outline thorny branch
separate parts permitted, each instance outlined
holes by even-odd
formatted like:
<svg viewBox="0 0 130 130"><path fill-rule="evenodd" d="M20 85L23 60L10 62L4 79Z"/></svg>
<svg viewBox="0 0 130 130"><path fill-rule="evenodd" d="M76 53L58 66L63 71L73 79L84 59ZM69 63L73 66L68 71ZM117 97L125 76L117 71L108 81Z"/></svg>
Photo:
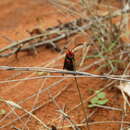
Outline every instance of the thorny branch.
<svg viewBox="0 0 130 130"><path fill-rule="evenodd" d="M98 18L98 22L100 21L107 20L107 19L122 15L124 13L129 13L130 11L130 9L124 9L126 8L119 10L118 10L112 13L114 14L110 15L107 15L102 17L98 17L96 16L93 18L86 18L88 19L80 18L75 20L71 22L66 23L59 26L54 27L50 28L49 28L44 32L42 34L36 35L26 39L12 43L11 45L7 46L4 48L0 49L0 53L7 52L5 51L15 49L12 51L4 54L0 54L0 57L5 57L18 53L18 51L25 51L41 46L50 44L49 45L57 51L60 51L60 48L55 44L60 40L66 38L66 36L70 36L76 34L77 32L86 30L90 29L91 26L97 22L97 18ZM40 41L35 42L32 44L26 44L33 40L41 38L51 36L49 35L55 34L58 35L54 38L50 39L44 39L39 42ZM22 44L22 48L21 46Z"/></svg>

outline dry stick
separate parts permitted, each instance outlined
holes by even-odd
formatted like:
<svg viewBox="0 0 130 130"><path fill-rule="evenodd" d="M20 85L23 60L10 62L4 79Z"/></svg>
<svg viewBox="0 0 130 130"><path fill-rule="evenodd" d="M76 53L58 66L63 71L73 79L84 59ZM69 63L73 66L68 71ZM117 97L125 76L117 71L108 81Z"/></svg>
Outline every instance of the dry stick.
<svg viewBox="0 0 130 130"><path fill-rule="evenodd" d="M41 35L34 36L30 38L25 39L20 41L15 42L10 45L5 47L5 48L0 49L0 53L1 53L7 50L15 47L21 44L23 44L30 41L35 39L38 38L42 37L46 34L39 34Z"/></svg>
<svg viewBox="0 0 130 130"><path fill-rule="evenodd" d="M123 110L121 114L121 119L120 130L124 130L123 129L124 124L123 123L125 118L125 114Z"/></svg>
<svg viewBox="0 0 130 130"><path fill-rule="evenodd" d="M105 109L117 111L122 111L120 112L124 111L120 108L117 108L108 106L100 105L95 105L95 107L97 107Z"/></svg>
<svg viewBox="0 0 130 130"><path fill-rule="evenodd" d="M76 85L78 92L81 104L84 115L86 123L87 129L90 130L88 122L87 113L86 109L84 107L82 96L79 88L77 79L78 78L74 77L76 84Z"/></svg>
<svg viewBox="0 0 130 130"><path fill-rule="evenodd" d="M33 104L32 110L35 109L35 106L38 101L40 93L43 87L44 86L47 79L46 77L43 82L43 80L42 79L42 83L36 95L36 97ZM26 127L28 123L31 119L31 116L28 117L28 118L22 127L24 127L22 129L26 128Z"/></svg>
<svg viewBox="0 0 130 130"><path fill-rule="evenodd" d="M121 121L98 121L100 122L95 122L89 123L89 125L93 125L104 124L112 124L110 123L117 124L121 124ZM75 124L80 127L82 126L85 126L87 124L84 123L82 124ZM64 128L71 128L73 126L70 125L66 125L68 126L64 126ZM123 124L127 124L130 125L130 122L124 121ZM61 127L58 127L58 129L61 129Z"/></svg>
<svg viewBox="0 0 130 130"><path fill-rule="evenodd" d="M96 21L97 23L97 21L95 18L94 20L90 18L91 19L87 19L85 20L89 20L90 23L83 25L80 27L76 28L76 29L71 31L70 29L71 32L68 33L69 37L70 36L82 30L86 30L90 28ZM99 22L100 21L106 20L113 17L119 16L123 13L128 13L130 10L130 9L121 9L123 10L118 10L114 12L111 16L109 15L99 18ZM50 40L44 41L42 44L42 42L35 45L37 46L47 43L56 42L54 41L60 40L65 37L67 36L64 34L62 34L62 35L58 37L53 39L54 40ZM70 21L69 23L71 23ZM26 47L25 49L27 49Z"/></svg>
<svg viewBox="0 0 130 130"><path fill-rule="evenodd" d="M66 36L66 30L60 31L60 25L59 28L57 26L52 28L57 30L53 30L49 32L51 33L48 34L57 33L58 35L57 37L52 39L39 42L36 43L32 45L29 45L26 47L21 48L20 51L26 51L32 49L33 47L35 48L43 45L50 44L55 48L57 48L55 47L57 46L52 44L60 40L65 38ZM38 35L24 40L20 41L17 43L12 43L12 45L10 45L0 50L0 53L12 48L17 47L19 45L24 44L28 42L37 38L45 36L45 34L40 34L42 35ZM87 24L83 25L80 27L73 25L72 26L76 27L73 29L69 29L68 27L67 35L70 36L75 34L80 31L85 30L89 27L89 24L85 25ZM1 54L0 57L4 57L9 56L13 54L15 54L17 49L12 52L5 54ZM71 22L65 23L68 24L72 24L80 19L76 19L78 20L75 20ZM91 26L91 21L90 24Z"/></svg>
<svg viewBox="0 0 130 130"><path fill-rule="evenodd" d="M26 47L21 48L20 51L26 51L32 49L32 46L34 48L45 45L50 44L54 47L52 48L56 48L57 47L53 45L55 44L51 44L58 41L66 37L66 35L65 34L61 34L61 35L57 37L50 40L46 40L44 41L38 42L32 45L29 45ZM17 50L16 48L15 50L6 54L1 54L0 57L6 57L10 56L14 54L16 54ZM13 45L11 46L7 46L7 48L2 48L4 49L0 50L1 52L6 51L6 50L11 48L14 47ZM19 44L22 44L20 41Z"/></svg>
<svg viewBox="0 0 130 130"><path fill-rule="evenodd" d="M119 80L123 81L121 80L127 80L122 78L122 75L114 75L102 74L104 75L94 74L90 73L81 71L69 71L61 69L52 68L40 67L21 67L5 66L0 66L0 70L4 70L15 71L29 71L42 72L55 73L68 74L77 75L75 76L65 76L67 77L89 77L89 76L91 77L102 78ZM59 76L55 75L55 76L43 76L44 77L53 77L57 76L55 77L65 77L63 76ZM130 78L130 75L124 75L123 77L126 78ZM77 76L78 75L80 76Z"/></svg>
<svg viewBox="0 0 130 130"><path fill-rule="evenodd" d="M63 130L64 123L65 117L61 117L63 118L62 120L62 124L61 127L62 125L62 130ZM64 112L66 109L66 105L64 105L63 110Z"/></svg>
<svg viewBox="0 0 130 130"><path fill-rule="evenodd" d="M0 128L4 128L19 120L20 119L21 119L29 114L27 113L26 113L21 116L18 117L20 118L17 118L10 122L4 125L0 126ZM52 99L48 100L47 102L36 107L32 110L29 112L32 113L39 109L52 102ZM67 89L69 85L67 85L53 97L55 99L59 97L62 93L63 92Z"/></svg>
<svg viewBox="0 0 130 130"><path fill-rule="evenodd" d="M94 111L90 113L87 118L89 119L90 117L91 119L91 115L92 116L97 112L95 111ZM55 121L60 119L60 117L56 118L58 119L54 119L51 121L52 123L55 122ZM84 119L80 122L84 123L85 121L85 119ZM67 115L69 115L67 113L69 112L64 113ZM85 122L85 124L86 124L86 123ZM76 125L77 125L77 124L76 123Z"/></svg>
<svg viewBox="0 0 130 130"><path fill-rule="evenodd" d="M31 38L26 38L26 39L14 42L12 44L5 47L1 49L0 48L0 53L1 53L9 49L15 48L16 47L22 44L24 44L35 39L43 37L47 35L55 33L54 32L54 30L52 30L52 31L38 35L30 37ZM57 30L56 31L57 33Z"/></svg>
<svg viewBox="0 0 130 130"><path fill-rule="evenodd" d="M64 117L65 118L69 120L67 121L69 121L71 125L74 130L79 130L79 129L72 119L68 116L69 115L64 112L65 111L60 110L59 111ZM63 125L62 128L64 128Z"/></svg>
<svg viewBox="0 0 130 130"><path fill-rule="evenodd" d="M42 125L43 125L44 128L50 129L47 125L36 116L33 114L31 113L33 112L27 111L27 110L22 108L23 111L35 119Z"/></svg>
<svg viewBox="0 0 130 130"><path fill-rule="evenodd" d="M86 43L85 42L83 46L85 47L81 50L83 51L82 54L82 58L79 66L81 67L83 64L86 58L88 52L90 48L90 45L86 45L88 44Z"/></svg>
<svg viewBox="0 0 130 130"><path fill-rule="evenodd" d="M75 121L72 121L70 117L65 113L57 103L55 99L53 97L49 91L50 98L51 98L53 102L59 110L57 111L60 112L64 117L65 119L66 117L71 124L73 129L76 130L78 129L74 122Z"/></svg>
<svg viewBox="0 0 130 130"><path fill-rule="evenodd" d="M67 78L75 78L73 77L80 78L89 77L94 78L109 79L115 80L122 81L130 82L130 80L128 79L124 79L113 77L110 75L111 76L105 75L95 75L94 73L94 75L90 73L85 74L87 75L72 76L71 75L65 76L52 75L48 76L37 76L29 78L18 79L14 80L0 81L0 84L8 83L15 82L23 81L32 80L46 78L64 78L62 77ZM130 77L130 76L126 76L129 77ZM63 72L62 73L63 75Z"/></svg>
<svg viewBox="0 0 130 130"><path fill-rule="evenodd" d="M97 109L96 109L90 113L87 118L89 119L90 118L97 112ZM84 119L80 122L83 123L85 122L85 119Z"/></svg>
<svg viewBox="0 0 130 130"><path fill-rule="evenodd" d="M51 28L54 29L49 32L34 36L20 41L15 42L10 45L5 47L6 48L0 49L0 53L1 53L9 49L14 48L22 44L24 45L26 43L30 41L44 36L53 34L54 33L61 34L61 35L57 37L50 40L47 40L40 42L37 43L32 45L27 45L29 46L20 49L20 51L25 51L32 48L32 47L36 47L47 44L50 44L60 40L66 37L65 31L60 31L60 25L58 29L57 25L56 27ZM83 27L83 29L87 28L83 26L78 28L77 27L74 31L73 29L70 33L67 34L70 36L76 33L82 29ZM8 56L14 53L15 53L15 51L7 54L4 54L0 55L1 57L6 56ZM74 22L69 22L66 24L70 24Z"/></svg>
<svg viewBox="0 0 130 130"><path fill-rule="evenodd" d="M88 77L99 78L110 79L114 80L125 81L130 82L130 80L122 78L119 78L122 76L118 75L111 75L103 74L105 75L94 74L86 72L74 71L68 71L60 69L49 68L37 67L18 67L4 66L0 66L0 70L10 70L25 71L38 71L42 72L55 73L69 74L73 74L75 76L59 76L55 75L54 77L54 75L50 76L52 75L48 76L40 76L28 78L15 80L4 81L0 81L1 85L2 83L13 82L19 81L22 80L20 81L24 80L22 81L27 80L37 79L44 78L50 78L48 77L52 78L59 77L59 78L64 77L70 78L75 77ZM123 77L128 78L130 77L130 75L127 75ZM80 75L78 76L75 75Z"/></svg>
<svg viewBox="0 0 130 130"><path fill-rule="evenodd" d="M11 126L11 129L17 130L21 130L21 129L15 126Z"/></svg>
<svg viewBox="0 0 130 130"><path fill-rule="evenodd" d="M46 89L42 89L39 94L41 94L51 88L55 86L57 85L55 84L58 84L64 81L66 79L64 78L60 80L59 80L52 84L47 88ZM21 104L29 100L38 94L36 93L34 93L34 94L19 102L18 104ZM6 120L4 119L12 113L10 112L1 120L0 121L1 122L4 120ZM41 105L40 105L41 107L43 106ZM36 110L35 108L34 112Z"/></svg>
<svg viewBox="0 0 130 130"><path fill-rule="evenodd" d="M61 79L50 85L46 90L44 89L43 89L38 93L41 94L50 88L51 88L64 81L66 78L62 78L64 79ZM34 93L34 94L19 102L18 104L21 104L29 100L38 94L36 93ZM61 93L62 92L66 90L68 85L70 84L66 85L67 86L63 88L60 92L56 94L58 96L54 96L54 98L57 98ZM39 106L34 109L34 111L35 111L46 105L47 103L51 103L49 101L47 102L46 103ZM0 120L1 123L4 119L5 121L5 118L9 116L12 112L9 112L9 113L5 115L3 119ZM32 110L31 112L33 112ZM26 116L26 115L25 114L25 116Z"/></svg>
<svg viewBox="0 0 130 130"><path fill-rule="evenodd" d="M81 14L80 12L77 12L73 10L71 8L67 8L69 6L66 7L62 5L57 3L57 0L53 0L53 1L52 0L49 0L50 3L52 3L54 7L54 6L60 10L60 12L62 12L63 13L64 12L65 13L65 12L68 12L72 14L73 13L73 15L79 16L79 17L85 18ZM78 4L78 3L75 3ZM72 7L73 8L73 7Z"/></svg>
<svg viewBox="0 0 130 130"><path fill-rule="evenodd" d="M124 105L123 110L121 114L121 118L122 124L121 122L120 130L124 129L123 128L123 122L126 115L126 105L128 100L126 100L125 99L127 99L127 98L123 90L121 88L120 90L124 99L124 101ZM130 63L128 63L127 66L124 71L122 77L123 78L126 73L129 73L127 72L130 65ZM120 83L121 85L121 82Z"/></svg>
<svg viewBox="0 0 130 130"><path fill-rule="evenodd" d="M34 36L30 38L27 38L27 39L12 43L12 44L0 50L0 54L1 53L7 50L18 46L19 45L24 44L28 42L37 38L45 36L45 34L39 34L41 35ZM128 13L130 10L130 9L124 9L116 11L110 16L108 15L100 18L99 20L101 21L106 20L113 17L119 16L123 13ZM69 36L70 35L74 34L82 30L86 30L90 28L92 24L93 25L97 20L94 20L90 19L88 20L93 22L88 23L90 24L84 25L81 27L80 27L77 29L71 32L70 32ZM51 42L47 40L48 41L41 42L35 45L34 43L33 47L34 47L37 46L42 46L40 45L45 44L49 42L50 43L54 42L54 40L51 40ZM61 36L55 39L55 40L59 40L67 36L64 34L61 35ZM31 45L26 48L21 48L21 50L26 50L30 48L32 48L32 45ZM2 57L4 56L4 54L2 55L0 55ZM5 53L5 57L6 55Z"/></svg>
<svg viewBox="0 0 130 130"><path fill-rule="evenodd" d="M7 104L9 108L10 108L12 112L19 120L22 125L24 125L24 123L22 119L20 119L20 117L15 111L9 104Z"/></svg>
<svg viewBox="0 0 130 130"><path fill-rule="evenodd" d="M13 106L18 109L23 111L32 117L36 120L42 125L43 125L44 128L50 129L47 125L36 116L33 114L31 114L33 113L29 111L17 104L13 102L11 102L7 100L2 99L1 101L5 103L6 104ZM21 118L19 117L18 117L19 119Z"/></svg>

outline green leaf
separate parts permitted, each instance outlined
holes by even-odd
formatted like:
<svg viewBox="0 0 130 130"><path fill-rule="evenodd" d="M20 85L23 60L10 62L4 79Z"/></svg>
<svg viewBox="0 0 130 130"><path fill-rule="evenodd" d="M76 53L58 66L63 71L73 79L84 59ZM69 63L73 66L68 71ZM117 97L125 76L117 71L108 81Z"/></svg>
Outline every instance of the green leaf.
<svg viewBox="0 0 130 130"><path fill-rule="evenodd" d="M113 64L114 63L121 63L126 61L123 60L111 60Z"/></svg>
<svg viewBox="0 0 130 130"><path fill-rule="evenodd" d="M114 73L115 71L116 73L117 69L113 64L111 60L107 59L107 61L111 68Z"/></svg>
<svg viewBox="0 0 130 130"><path fill-rule="evenodd" d="M97 96L93 98L89 101L93 104L96 104L98 101L99 100Z"/></svg>
<svg viewBox="0 0 130 130"><path fill-rule="evenodd" d="M97 94L97 97L101 99L105 98L106 94L103 92L101 92Z"/></svg>
<svg viewBox="0 0 130 130"><path fill-rule="evenodd" d="M105 100L98 100L97 104L100 105L104 105L110 100L106 99L103 99Z"/></svg>
<svg viewBox="0 0 130 130"><path fill-rule="evenodd" d="M6 110L5 109L1 109L0 111L0 115L2 115L6 114Z"/></svg>
<svg viewBox="0 0 130 130"><path fill-rule="evenodd" d="M98 58L102 57L98 54L94 54L96 55L92 55L86 56L87 59L94 58Z"/></svg>
<svg viewBox="0 0 130 130"><path fill-rule="evenodd" d="M108 51L111 51L118 43L114 41L114 42L111 43L108 49Z"/></svg>
<svg viewBox="0 0 130 130"><path fill-rule="evenodd" d="M95 107L95 104L89 104L88 107L90 108Z"/></svg>

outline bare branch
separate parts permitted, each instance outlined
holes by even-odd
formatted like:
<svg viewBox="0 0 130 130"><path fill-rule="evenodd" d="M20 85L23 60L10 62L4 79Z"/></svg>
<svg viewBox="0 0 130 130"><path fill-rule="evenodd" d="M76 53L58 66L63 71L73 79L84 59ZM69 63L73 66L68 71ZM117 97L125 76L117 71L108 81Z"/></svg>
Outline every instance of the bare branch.
<svg viewBox="0 0 130 130"><path fill-rule="evenodd" d="M23 79L13 80L0 81L0 83L14 82L22 80L30 80L34 79L47 78L51 78L60 77L58 78L65 77L69 78L76 77L74 76L75 74L77 78L78 77L88 77L99 78L110 79L114 80L125 81L130 82L130 80L128 79L124 79L126 78L130 78L130 75L125 75L123 76L124 78L123 77L122 79L122 75L110 75L106 74L102 75L94 74L86 72L74 71L70 71L59 69L50 68L38 67L18 67L4 66L0 66L0 70L5 70L20 71L37 71L35 72L39 71L42 72L55 73L68 74L72 74L72 76L67 76L59 75L61 76L57 75L59 76L55 75L56 76L52 75L54 76L51 75L47 76L49 75L45 76L40 76L28 78Z"/></svg>

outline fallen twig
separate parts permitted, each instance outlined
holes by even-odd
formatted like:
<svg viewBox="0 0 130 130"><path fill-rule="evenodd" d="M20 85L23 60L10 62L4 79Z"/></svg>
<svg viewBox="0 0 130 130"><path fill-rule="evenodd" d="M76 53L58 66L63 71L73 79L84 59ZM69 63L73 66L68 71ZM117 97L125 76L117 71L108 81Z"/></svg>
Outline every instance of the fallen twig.
<svg viewBox="0 0 130 130"><path fill-rule="evenodd" d="M76 83L76 87L78 92L79 97L82 108L84 115L86 126L88 130L90 130L90 128L88 124L87 112L87 108L85 109L82 97L79 87L78 82L76 77L74 77Z"/></svg>
<svg viewBox="0 0 130 130"><path fill-rule="evenodd" d="M13 120L8 123L4 124L6 125L1 125L0 127L1 129L6 127L19 120L26 116L28 116L28 113L26 113ZM52 99L49 100L45 103L40 105L29 111L31 113L32 113L43 107L48 104L52 102ZM68 88L68 85L65 86L65 87L54 96L52 97L55 99L59 97L62 93L63 92ZM8 116L9 116L9 115L8 114Z"/></svg>
<svg viewBox="0 0 130 130"><path fill-rule="evenodd" d="M19 41L15 42L10 45L5 47L5 48L0 49L0 53L1 53L10 49L18 48L21 44L23 45L35 39L53 34L58 34L56 38L48 40L40 41L42 42L37 42L31 45L27 45L26 47L22 46L24 47L20 48L20 51L24 51L32 48L44 45L49 44L55 48L56 48L56 44L55 46L54 43L60 40L65 38L67 33L67 36L70 36L77 33L78 32L84 30L88 30L93 24L97 22L97 16L96 19L94 18L81 19L77 19L71 22L64 24L61 26L57 26L50 29L47 29L45 33L39 35L33 36L29 38ZM126 8L119 10L118 10L112 13L114 14L110 15L107 15L102 17L98 17L98 21L101 21L106 20L110 18L116 17L122 15L123 13L127 13L130 12L130 9L124 9ZM75 21L79 21L79 20L83 20L83 21L88 23L81 26L77 26L77 24L75 27ZM4 54L0 54L0 57L5 57L15 54L17 49L15 51L8 53ZM65 26L66 28L67 26L67 32L66 30ZM72 25L72 29L71 27ZM62 30L61 28L62 26Z"/></svg>
<svg viewBox="0 0 130 130"><path fill-rule="evenodd" d="M102 124L121 124L123 122L119 121L98 121L100 122L95 122L89 123L89 125L93 125ZM87 124L84 123L82 124L75 124L80 127L82 126L85 126ZM64 128L71 128L73 126L70 125L66 125L68 126L64 126ZM123 124L127 124L130 125L130 122L124 121ZM61 127L58 127L58 129L61 129Z"/></svg>

